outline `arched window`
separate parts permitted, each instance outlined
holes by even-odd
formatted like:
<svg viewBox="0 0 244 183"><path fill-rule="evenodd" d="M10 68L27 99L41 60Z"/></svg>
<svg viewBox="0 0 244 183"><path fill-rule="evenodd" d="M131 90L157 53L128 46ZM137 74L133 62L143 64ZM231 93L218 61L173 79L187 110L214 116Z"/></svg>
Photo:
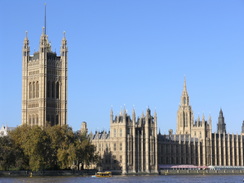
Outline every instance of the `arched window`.
<svg viewBox="0 0 244 183"><path fill-rule="evenodd" d="M47 96L49 99L50 95L50 82L48 80L47 85Z"/></svg>
<svg viewBox="0 0 244 183"><path fill-rule="evenodd" d="M33 82L33 98L35 98L35 91L36 89L35 82Z"/></svg>
<svg viewBox="0 0 244 183"><path fill-rule="evenodd" d="M185 118L185 123L186 121L185 127L188 127L188 115L186 113Z"/></svg>
<svg viewBox="0 0 244 183"><path fill-rule="evenodd" d="M31 115L29 115L29 125L31 125Z"/></svg>
<svg viewBox="0 0 244 183"><path fill-rule="evenodd" d="M52 98L56 97L55 96L55 82L52 82Z"/></svg>
<svg viewBox="0 0 244 183"><path fill-rule="evenodd" d="M59 98L59 82L57 82L56 85L56 98Z"/></svg>
<svg viewBox="0 0 244 183"><path fill-rule="evenodd" d="M32 83L29 83L29 97L31 100L32 96Z"/></svg>
<svg viewBox="0 0 244 183"><path fill-rule="evenodd" d="M122 137L122 129L120 129L120 137Z"/></svg>
<svg viewBox="0 0 244 183"><path fill-rule="evenodd" d="M36 116L36 125L38 125L38 121L39 121L38 117L38 113Z"/></svg>
<svg viewBox="0 0 244 183"><path fill-rule="evenodd" d="M39 82L37 80L36 85L36 97L39 98Z"/></svg>
<svg viewBox="0 0 244 183"><path fill-rule="evenodd" d="M54 126L54 115L52 115L51 118L51 126Z"/></svg>
<svg viewBox="0 0 244 183"><path fill-rule="evenodd" d="M60 116L56 115L56 125L60 124L59 123L59 117Z"/></svg>
<svg viewBox="0 0 244 183"><path fill-rule="evenodd" d="M32 115L32 126L36 125L35 124L35 115Z"/></svg>
<svg viewBox="0 0 244 183"><path fill-rule="evenodd" d="M114 129L114 137L116 137L116 129Z"/></svg>

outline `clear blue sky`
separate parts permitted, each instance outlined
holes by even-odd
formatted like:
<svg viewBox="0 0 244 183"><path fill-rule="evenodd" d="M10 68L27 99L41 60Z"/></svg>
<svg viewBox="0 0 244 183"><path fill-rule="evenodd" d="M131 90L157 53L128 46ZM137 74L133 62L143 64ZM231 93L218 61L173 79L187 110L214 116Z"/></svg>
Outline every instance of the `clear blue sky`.
<svg viewBox="0 0 244 183"><path fill-rule="evenodd" d="M1 37L0 59L0 125L16 126L21 124L22 47L26 30L30 41L31 53L38 49L40 37L44 23L44 3L47 2L47 33L52 46L52 50L59 52L63 31L66 31L69 51L68 56L68 124L75 130L79 129L82 121L86 121L90 130L109 130L109 118L111 105L116 115L125 105L130 115L134 106L138 117L149 106L154 113L155 108L158 114L158 125L162 133L168 133L168 129L176 130L176 116L183 87L184 75L187 80L187 87L195 119L203 114L207 117L211 114L213 122L213 130L215 132L220 108L223 108L228 133L240 133L242 122L244 118L244 0L204 0L200 1L192 0L96 0L78 0L74 1L62 0L2 0L0 4L1 8L0 14L1 20L0 39Z"/></svg>

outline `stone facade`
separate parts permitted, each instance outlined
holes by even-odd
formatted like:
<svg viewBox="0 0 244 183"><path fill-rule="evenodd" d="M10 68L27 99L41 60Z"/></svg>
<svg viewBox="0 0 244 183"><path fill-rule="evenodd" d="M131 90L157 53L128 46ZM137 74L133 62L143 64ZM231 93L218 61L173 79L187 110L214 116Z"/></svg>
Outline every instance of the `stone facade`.
<svg viewBox="0 0 244 183"><path fill-rule="evenodd" d="M119 115L114 117L112 109L110 115L110 131L97 132L90 136L91 139L101 157L101 161L99 167L104 170L121 170L122 174L139 173L157 173L161 167L169 167L166 165L194 165L204 169L208 166L243 166L244 162L243 135L226 134L226 126L222 109L220 109L217 127L217 133L212 133L212 121L211 116L206 120L204 114L200 120L199 116L195 122L186 85L185 80L179 108L177 114L177 127L176 134L173 134L173 130L169 130L169 134L163 136L157 129L157 114L151 115L150 109L147 109L146 115L142 114L136 121L136 115L134 109L131 117L127 114L126 110L122 111ZM244 134L244 121L242 127L242 134ZM83 132L87 125L83 124Z"/></svg>
<svg viewBox="0 0 244 183"><path fill-rule="evenodd" d="M24 41L22 52L23 53L22 60L22 124L26 124L31 126L36 125L42 126L55 125L65 125L67 121L67 58L68 60L67 54L68 50L67 45L67 41L64 33L61 45L60 56L57 56L56 52L51 51L51 45L48 40L48 36L46 34L45 27L43 30L40 40L39 50L32 55L30 55L29 38L28 40L27 32Z"/></svg>
<svg viewBox="0 0 244 183"><path fill-rule="evenodd" d="M175 135L158 135L159 157L159 165L170 164L188 164L205 167L206 166L243 166L244 161L243 156L243 135L226 134L226 125L225 123L222 109L220 109L217 126L217 133L212 133L212 120L210 116L208 120L205 120L205 116L203 115L202 119L198 118L194 123L193 116L193 112L190 105L188 93L186 87L186 82L185 80L181 98L181 102L178 110L177 117L177 131ZM243 129L244 122L241 129Z"/></svg>
<svg viewBox="0 0 244 183"><path fill-rule="evenodd" d="M122 174L139 173L158 173L157 146L157 116L156 112L152 117L150 109L147 109L146 115L142 114L136 121L136 115L134 109L131 117L127 114L126 110L120 112L118 116L113 117L113 112L111 109L110 120L110 132L96 132L92 137L92 143L96 146L97 150L101 157L101 163L100 165L103 170L121 170Z"/></svg>

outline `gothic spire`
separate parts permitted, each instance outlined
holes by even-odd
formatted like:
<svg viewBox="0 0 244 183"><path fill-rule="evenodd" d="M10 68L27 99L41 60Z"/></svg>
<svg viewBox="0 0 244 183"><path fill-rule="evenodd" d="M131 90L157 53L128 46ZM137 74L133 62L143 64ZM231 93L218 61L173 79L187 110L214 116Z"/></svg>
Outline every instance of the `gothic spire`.
<svg viewBox="0 0 244 183"><path fill-rule="evenodd" d="M187 90L186 79L185 77L184 79L184 83L181 99L181 105L186 106L190 105L189 104L189 98Z"/></svg>
<svg viewBox="0 0 244 183"><path fill-rule="evenodd" d="M183 91L186 92L187 92L186 81L186 77L184 77L184 87Z"/></svg>
<svg viewBox="0 0 244 183"><path fill-rule="evenodd" d="M28 31L24 32L26 33L26 35L25 39L28 40Z"/></svg>
<svg viewBox="0 0 244 183"><path fill-rule="evenodd" d="M220 109L218 120L217 129L219 131L216 131L220 134L226 133L226 126L224 118L222 109Z"/></svg>

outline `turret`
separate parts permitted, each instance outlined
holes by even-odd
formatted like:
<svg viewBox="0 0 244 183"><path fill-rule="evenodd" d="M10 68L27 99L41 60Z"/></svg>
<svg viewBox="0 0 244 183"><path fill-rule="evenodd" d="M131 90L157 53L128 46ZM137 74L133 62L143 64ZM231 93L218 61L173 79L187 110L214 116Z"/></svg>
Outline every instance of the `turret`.
<svg viewBox="0 0 244 183"><path fill-rule="evenodd" d="M82 135L87 136L88 133L87 124L84 120L81 125L81 127L80 131Z"/></svg>
<svg viewBox="0 0 244 183"><path fill-rule="evenodd" d="M220 110L218 120L217 129L217 133L222 134L226 133L226 125L224 119L223 112L221 108Z"/></svg>
<svg viewBox="0 0 244 183"><path fill-rule="evenodd" d="M211 136L212 132L212 119L210 115L209 117L209 121L208 119L209 125L209 138L212 138L212 134Z"/></svg>
<svg viewBox="0 0 244 183"><path fill-rule="evenodd" d="M181 105L184 106L188 106L189 104L189 98L187 90L186 81L186 79L184 79L184 85L181 98Z"/></svg>
<svg viewBox="0 0 244 183"><path fill-rule="evenodd" d="M66 32L65 33L64 31L63 36L62 42L61 49L60 53L61 52L60 54L62 58L66 58L67 56L68 49L67 44L66 36Z"/></svg>
<svg viewBox="0 0 244 183"><path fill-rule="evenodd" d="M154 116L154 121L157 122L157 113L155 109Z"/></svg>
<svg viewBox="0 0 244 183"><path fill-rule="evenodd" d="M110 114L110 123L113 123L113 109L111 107Z"/></svg>
<svg viewBox="0 0 244 183"><path fill-rule="evenodd" d="M136 121L136 115L134 107L132 113L132 117L133 125L134 125Z"/></svg>
<svg viewBox="0 0 244 183"><path fill-rule="evenodd" d="M23 43L22 54L22 124L27 124L28 115L27 114L27 108L28 90L28 78L27 80L28 74L28 62L30 58L30 51L28 35L27 31L26 30L26 35Z"/></svg>
<svg viewBox="0 0 244 183"><path fill-rule="evenodd" d="M189 102L189 98L186 85L186 78L184 81L183 92L182 90L181 100L177 115L177 127L176 134L190 134L191 132L191 127L193 124L193 113Z"/></svg>
<svg viewBox="0 0 244 183"><path fill-rule="evenodd" d="M42 34L40 38L40 41L39 46L40 44L39 49L40 53L44 53L52 51L51 50L51 46L49 42L48 41L48 37L45 32L45 27L43 27Z"/></svg>
<svg viewBox="0 0 244 183"><path fill-rule="evenodd" d="M30 51L29 42L28 37L28 33L26 30L26 36L24 40L22 52L23 52L23 56L25 59L26 60L29 55Z"/></svg>

